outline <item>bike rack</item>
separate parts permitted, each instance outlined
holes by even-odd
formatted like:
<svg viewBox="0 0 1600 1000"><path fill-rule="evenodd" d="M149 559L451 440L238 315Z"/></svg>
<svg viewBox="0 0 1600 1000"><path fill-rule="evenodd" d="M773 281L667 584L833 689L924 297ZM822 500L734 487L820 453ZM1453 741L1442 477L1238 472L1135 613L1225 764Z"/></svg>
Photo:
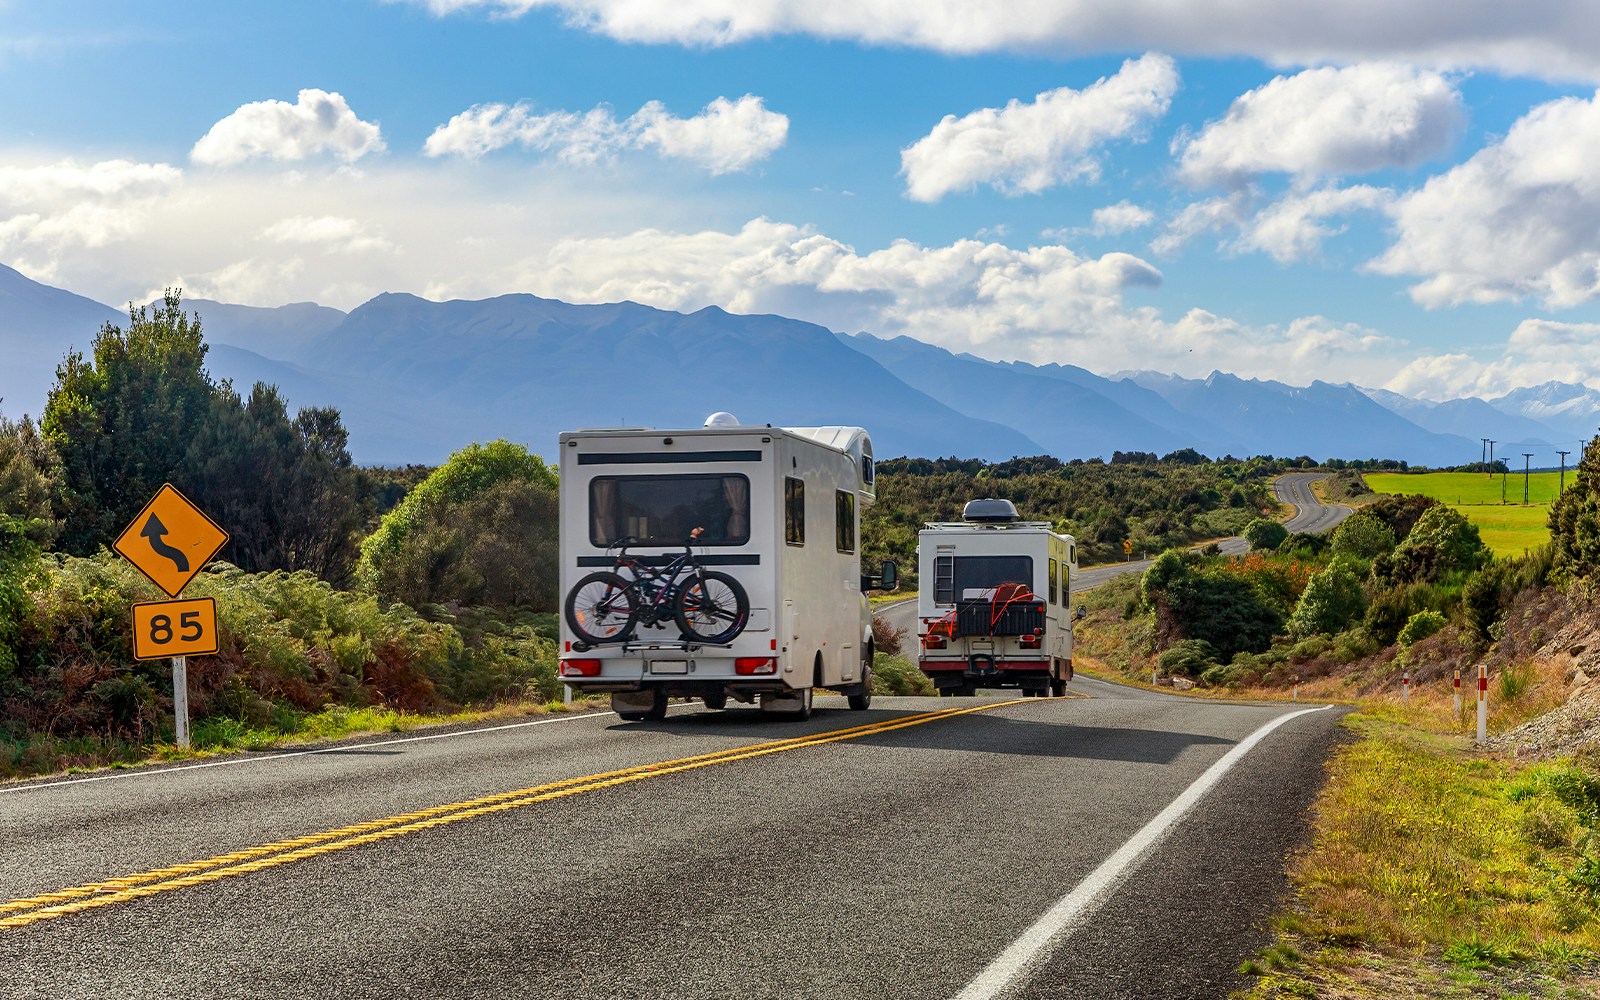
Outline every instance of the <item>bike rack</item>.
<svg viewBox="0 0 1600 1000"><path fill-rule="evenodd" d="M732 649L732 643L708 643L683 639L674 640L662 639L634 640L630 639L619 642L595 643L588 643L581 640L574 640L571 645L573 652L585 652L604 646L620 645L625 654L667 650L691 653L707 647L722 649Z"/></svg>

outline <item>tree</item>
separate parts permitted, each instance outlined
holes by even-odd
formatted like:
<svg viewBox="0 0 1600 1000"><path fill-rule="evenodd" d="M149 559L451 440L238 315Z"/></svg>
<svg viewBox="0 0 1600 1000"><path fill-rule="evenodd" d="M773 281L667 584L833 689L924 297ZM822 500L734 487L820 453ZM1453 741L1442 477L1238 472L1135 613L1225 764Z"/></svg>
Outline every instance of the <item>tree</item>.
<svg viewBox="0 0 1600 1000"><path fill-rule="evenodd" d="M557 602L556 475L539 457L506 440L472 445L455 453L382 519L377 530L362 543L357 575L363 585L385 599L415 604L446 602L553 609Z"/></svg>
<svg viewBox="0 0 1600 1000"><path fill-rule="evenodd" d="M1392 551L1396 545L1395 533L1390 526L1374 515L1364 512L1357 512L1343 521L1334 531L1330 545L1330 552L1336 557L1343 555L1367 562L1379 555Z"/></svg>
<svg viewBox="0 0 1600 1000"><path fill-rule="evenodd" d="M42 419L43 432L61 455L63 483L57 509L63 522L59 545L70 554L89 555L115 538L163 483L175 479L182 488L192 489L189 451L211 415L211 399L218 388L202 367L206 351L198 318L192 320L181 310L179 293L170 289L155 310L131 310L127 331L107 322L92 342L90 360L74 350L57 369L57 382L48 395Z"/></svg>
<svg viewBox="0 0 1600 1000"><path fill-rule="evenodd" d="M1249 523L1244 529L1243 536L1250 544L1252 548L1260 550L1275 550L1287 539L1289 534L1285 526L1276 520L1265 518L1257 518Z"/></svg>
<svg viewBox="0 0 1600 1000"><path fill-rule="evenodd" d="M1548 518L1557 572L1571 579L1593 579L1600 570L1600 437L1595 437L1585 448L1572 482L1552 505Z"/></svg>
<svg viewBox="0 0 1600 1000"><path fill-rule="evenodd" d="M164 482L173 483L232 536L221 556L250 571L307 569L334 581L348 575L354 554L354 536L363 523L362 480L347 451L347 436L335 409L304 409L292 422L277 388L258 383L246 402L228 382L215 382L204 368L205 347L199 318L182 312L180 293L169 289L160 307L132 310L127 331L106 323L92 343L92 361L73 351L59 368L44 411L43 430L60 455L63 477L55 504L63 523L59 543L69 554L90 555L116 537Z"/></svg>
<svg viewBox="0 0 1600 1000"><path fill-rule="evenodd" d="M26 580L37 568L40 549L52 539L59 525L52 517L50 504L59 467L55 455L27 418L17 424L0 416L0 698L17 664L16 646L22 621L28 616L29 604L25 591Z"/></svg>
<svg viewBox="0 0 1600 1000"><path fill-rule="evenodd" d="M1312 578L1290 617L1289 628L1295 635L1334 634L1343 631L1353 623L1361 619L1365 610L1365 601L1359 577L1348 561L1336 558L1325 570Z"/></svg>

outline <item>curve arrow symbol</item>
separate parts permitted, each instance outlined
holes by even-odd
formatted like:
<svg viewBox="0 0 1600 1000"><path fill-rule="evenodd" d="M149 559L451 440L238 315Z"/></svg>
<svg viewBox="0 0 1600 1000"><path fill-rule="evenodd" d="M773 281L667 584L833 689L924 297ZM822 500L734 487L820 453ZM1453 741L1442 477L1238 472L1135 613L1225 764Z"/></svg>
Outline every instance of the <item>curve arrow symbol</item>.
<svg viewBox="0 0 1600 1000"><path fill-rule="evenodd" d="M172 561L179 572L188 573L189 563L186 555L179 549L167 544L163 539L168 530L153 512L139 534L147 538L152 549L158 554Z"/></svg>

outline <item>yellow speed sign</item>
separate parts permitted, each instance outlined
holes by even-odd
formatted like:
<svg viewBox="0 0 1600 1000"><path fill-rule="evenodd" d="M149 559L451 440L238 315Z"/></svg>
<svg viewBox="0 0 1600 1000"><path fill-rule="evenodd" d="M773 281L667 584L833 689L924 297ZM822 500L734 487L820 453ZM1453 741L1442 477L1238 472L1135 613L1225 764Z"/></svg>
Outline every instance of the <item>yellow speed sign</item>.
<svg viewBox="0 0 1600 1000"><path fill-rule="evenodd" d="M215 600L211 597L182 600L133 604L133 642L135 658L141 660L218 653L219 646Z"/></svg>

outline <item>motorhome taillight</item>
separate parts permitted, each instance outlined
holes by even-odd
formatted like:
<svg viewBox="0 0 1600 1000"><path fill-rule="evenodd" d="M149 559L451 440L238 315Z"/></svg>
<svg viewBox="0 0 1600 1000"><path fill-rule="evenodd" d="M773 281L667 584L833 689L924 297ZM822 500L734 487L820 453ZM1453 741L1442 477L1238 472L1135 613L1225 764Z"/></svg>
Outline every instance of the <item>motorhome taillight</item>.
<svg viewBox="0 0 1600 1000"><path fill-rule="evenodd" d="M923 647L929 649L941 649L946 648L946 639L943 635L933 634L931 633L923 636Z"/></svg>
<svg viewBox="0 0 1600 1000"><path fill-rule="evenodd" d="M773 674L777 672L777 659L770 657L740 657L735 659L735 672L739 675L762 675Z"/></svg>
<svg viewBox="0 0 1600 1000"><path fill-rule="evenodd" d="M596 659L563 658L560 663L560 675L565 676L600 676L602 660Z"/></svg>
<svg viewBox="0 0 1600 1000"><path fill-rule="evenodd" d="M1024 649L1038 649L1041 645L1041 636L1038 634L1027 634L1019 637L1019 646Z"/></svg>

